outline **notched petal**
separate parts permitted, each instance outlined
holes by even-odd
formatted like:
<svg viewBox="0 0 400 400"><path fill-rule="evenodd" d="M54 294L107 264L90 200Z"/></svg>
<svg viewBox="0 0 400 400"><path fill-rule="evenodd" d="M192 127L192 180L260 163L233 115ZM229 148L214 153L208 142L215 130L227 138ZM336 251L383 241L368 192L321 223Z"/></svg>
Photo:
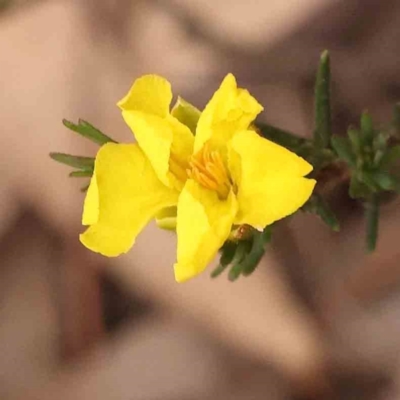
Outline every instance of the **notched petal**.
<svg viewBox="0 0 400 400"><path fill-rule="evenodd" d="M139 111L158 116L162 118L166 117L169 113L169 107L172 100L172 92L170 83L163 77L156 75L146 75L136 79L127 95L116 104L121 108L122 111Z"/></svg>
<svg viewBox="0 0 400 400"><path fill-rule="evenodd" d="M303 177L312 171L312 166L300 157L286 149L266 139L262 138L252 131L244 131L237 134L232 140L229 147L229 167L231 175L237 186L237 197L239 204L239 211L235 220L236 224L249 224L256 228L264 227L295 212L306 202L311 195L315 185L315 180Z"/></svg>
<svg viewBox="0 0 400 400"><path fill-rule="evenodd" d="M243 89L237 88L236 79L232 74L228 74L224 79L220 87L215 93L205 108L199 119L196 132L195 151L198 151L206 141L210 140L215 141L217 146L220 143L225 143L239 130L247 129L257 116L263 109L263 108L257 101L247 90Z"/></svg>
<svg viewBox="0 0 400 400"><path fill-rule="evenodd" d="M95 169L95 179L90 186L94 188L97 182L98 194L98 220L80 237L83 244L92 250L108 256L116 256L127 251L133 244L136 237L148 222L163 208L177 205L178 192L165 186L161 183L143 152L138 145L106 144L100 149L96 158ZM85 208L95 204L93 192L89 191L87 195L87 204ZM85 209L84 218L86 222L90 222L89 211Z"/></svg>

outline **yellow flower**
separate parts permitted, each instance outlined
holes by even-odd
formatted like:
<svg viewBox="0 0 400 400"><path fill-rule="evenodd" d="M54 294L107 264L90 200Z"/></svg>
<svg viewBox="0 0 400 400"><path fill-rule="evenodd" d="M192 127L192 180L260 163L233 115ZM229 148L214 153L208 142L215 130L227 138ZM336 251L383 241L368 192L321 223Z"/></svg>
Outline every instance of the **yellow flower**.
<svg viewBox="0 0 400 400"><path fill-rule="evenodd" d="M313 191L315 180L304 178L312 169L311 165L290 151L261 137L249 127L263 108L246 90L238 88L233 74L228 74L201 114L194 108L180 100L173 110L169 111L172 95L170 84L161 76L149 75L136 80L127 96L119 102L123 117L136 136L137 144L106 144L99 151L96 158L94 174L84 203L83 224L91 226L80 237L83 244L92 250L108 256L116 256L129 250L138 234L150 220L161 214L169 215L171 207L177 207L177 261L174 267L176 280L180 282L191 278L203 271L229 236L233 225L247 224L260 229L293 213L305 203Z"/></svg>

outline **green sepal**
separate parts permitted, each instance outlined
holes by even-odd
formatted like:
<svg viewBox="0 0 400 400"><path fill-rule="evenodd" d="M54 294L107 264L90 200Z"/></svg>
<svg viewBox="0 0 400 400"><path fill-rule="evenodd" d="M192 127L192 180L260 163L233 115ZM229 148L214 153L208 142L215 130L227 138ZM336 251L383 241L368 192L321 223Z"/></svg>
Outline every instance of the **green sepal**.
<svg viewBox="0 0 400 400"><path fill-rule="evenodd" d="M69 177L92 177L93 175L93 170L80 170L78 171L72 171L69 175Z"/></svg>
<svg viewBox="0 0 400 400"><path fill-rule="evenodd" d="M329 146L332 132L331 131L331 119L330 84L330 60L329 53L326 49L321 55L315 84L315 98L314 111L315 115L314 142L317 148L325 148Z"/></svg>
<svg viewBox="0 0 400 400"><path fill-rule="evenodd" d="M171 115L179 120L183 124L187 126L191 131L195 135L197 124L201 114L200 110L182 98L178 97L177 101L171 111Z"/></svg>
<svg viewBox="0 0 400 400"><path fill-rule="evenodd" d="M176 231L177 221L177 208L178 207L175 206L171 207L167 207L158 212L155 217L156 223L159 228L166 230L172 231Z"/></svg>
<svg viewBox="0 0 400 400"><path fill-rule="evenodd" d="M242 262L250 250L252 243L252 241L239 241L233 258L231 262L232 267L231 268L228 275L228 279L231 281L235 281L242 274L243 268Z"/></svg>
<svg viewBox="0 0 400 400"><path fill-rule="evenodd" d="M246 243L247 249L243 258L238 264L235 268L232 268L232 273L236 278L236 273L239 273L245 276L251 275L257 267L262 258L265 253L265 245L271 242L272 236L272 225L268 225L262 232L254 231L253 234L252 239Z"/></svg>
<svg viewBox="0 0 400 400"><path fill-rule="evenodd" d="M88 170L93 171L94 167L95 159L92 157L76 156L68 154L62 153L53 152L49 154L52 159L58 162L69 166L75 168L82 170Z"/></svg>
<svg viewBox="0 0 400 400"><path fill-rule="evenodd" d="M245 277L253 273L263 256L265 252L265 248L261 232L258 232L254 237L250 251L247 255L243 260L241 264L242 269L242 273Z"/></svg>
<svg viewBox="0 0 400 400"><path fill-rule="evenodd" d="M80 119L79 120L77 125L70 121L63 119L64 126L73 131L84 137L101 146L109 142L113 143L117 143L116 141L103 133L88 122L84 120Z"/></svg>
<svg viewBox="0 0 400 400"><path fill-rule="evenodd" d="M220 251L221 251L221 256L219 261L219 265L215 268L211 274L211 278L215 278L219 276L229 265L232 261L239 243L231 241L227 241L223 246Z"/></svg>
<svg viewBox="0 0 400 400"><path fill-rule="evenodd" d="M356 155L353 149L352 144L349 138L344 137L340 137L335 135L331 139L331 143L333 148L336 152L339 158L353 168L356 167L357 161Z"/></svg>

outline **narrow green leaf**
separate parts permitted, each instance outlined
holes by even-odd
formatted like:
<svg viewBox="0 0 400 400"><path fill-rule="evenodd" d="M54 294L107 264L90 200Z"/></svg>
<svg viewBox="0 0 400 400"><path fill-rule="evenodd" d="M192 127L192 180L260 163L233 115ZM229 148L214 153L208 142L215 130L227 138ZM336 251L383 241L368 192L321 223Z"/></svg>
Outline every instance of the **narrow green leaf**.
<svg viewBox="0 0 400 400"><path fill-rule="evenodd" d="M381 151L385 151L387 146L387 137L385 133L383 132L379 132L374 138L372 147L374 152Z"/></svg>
<svg viewBox="0 0 400 400"><path fill-rule="evenodd" d="M339 158L344 161L350 166L355 168L357 161L356 156L354 152L350 141L349 138L344 137L340 137L335 135L331 138L331 143L333 148L336 152Z"/></svg>
<svg viewBox="0 0 400 400"><path fill-rule="evenodd" d="M375 250L377 242L378 235L379 219L379 200L377 195L373 195L365 204L366 229L366 237L367 249L371 252Z"/></svg>
<svg viewBox="0 0 400 400"><path fill-rule="evenodd" d="M55 152L49 154L52 159L60 163L76 168L84 170L92 170L93 172L95 159L91 157L77 156L72 155L63 153L55 153Z"/></svg>
<svg viewBox="0 0 400 400"><path fill-rule="evenodd" d="M332 132L331 131L331 113L330 90L330 60L329 53L326 49L321 56L315 84L315 106L315 118L314 141L315 145L320 148L324 148L329 146Z"/></svg>
<svg viewBox="0 0 400 400"><path fill-rule="evenodd" d="M385 154L385 151L381 150L377 150L375 154L373 160L373 164L375 167L379 167L381 164L381 162Z"/></svg>
<svg viewBox="0 0 400 400"><path fill-rule="evenodd" d="M368 111L364 111L361 117L361 123L360 121L362 140L363 146L371 146L374 138L374 131L372 118Z"/></svg>
<svg viewBox="0 0 400 400"><path fill-rule="evenodd" d="M356 128L352 126L351 125L348 129L347 133L349 138L352 145L353 150L356 156L359 157L362 155L362 143L360 131Z"/></svg>
<svg viewBox="0 0 400 400"><path fill-rule="evenodd" d="M69 175L69 177L92 177L93 173L93 170L80 170L78 171L72 171Z"/></svg>
<svg viewBox="0 0 400 400"><path fill-rule="evenodd" d="M109 142L114 143L118 143L108 136L103 133L88 122L84 120L80 119L77 125L70 121L63 119L63 124L69 129L88 139L97 144L101 146L102 145Z"/></svg>
<svg viewBox="0 0 400 400"><path fill-rule="evenodd" d="M265 246L263 234L262 232L257 232L254 237L251 249L249 253L245 257L241 263L242 270L242 274L245 276L252 274L258 265L262 258L265 252Z"/></svg>
<svg viewBox="0 0 400 400"><path fill-rule="evenodd" d="M375 193L379 191L380 189L379 185L377 184L372 175L374 171L367 170L363 170L358 172L358 177L361 182L363 182L368 189L370 193Z"/></svg>
<svg viewBox="0 0 400 400"><path fill-rule="evenodd" d="M325 223L333 230L337 232L340 230L340 225L338 220L333 212L329 206L321 196L315 193L314 193L304 206L302 208L303 211L309 212L318 215L322 220Z"/></svg>
<svg viewBox="0 0 400 400"><path fill-rule="evenodd" d="M263 137L268 139L280 145L289 149L290 150L294 150L306 143L306 139L297 136L289 132L265 123L261 123L257 122L255 125L258 131Z"/></svg>
<svg viewBox="0 0 400 400"><path fill-rule="evenodd" d="M236 251L238 245L239 244L231 241L229 241L225 243L221 249L221 255L219 263L219 265L215 268L211 274L211 278L215 278L219 276L229 265L232 261Z"/></svg>
<svg viewBox="0 0 400 400"><path fill-rule="evenodd" d="M243 267L241 263L244 258L249 251L251 245L251 241L239 241L233 258L231 263L232 265L228 275L228 279L231 281L235 281L242 273L243 269Z"/></svg>
<svg viewBox="0 0 400 400"><path fill-rule="evenodd" d="M400 189L400 183L398 179L388 173L381 171L374 171L369 174L374 181L381 189L391 191L399 191Z"/></svg>
<svg viewBox="0 0 400 400"><path fill-rule="evenodd" d="M239 263L235 264L231 267L231 268L228 275L228 279L232 282L236 281L242 273L242 265Z"/></svg>
<svg viewBox="0 0 400 400"><path fill-rule="evenodd" d="M228 266L230 264L225 265L219 264L218 265L212 272L210 276L212 277L210 278L216 278L223 273Z"/></svg>
<svg viewBox="0 0 400 400"><path fill-rule="evenodd" d="M316 199L316 213L333 231L338 232L340 229L340 224L336 216L333 212L329 206L321 196L317 195L315 195Z"/></svg>
<svg viewBox="0 0 400 400"><path fill-rule="evenodd" d="M380 188L373 177L373 175L375 171L367 170L363 170L365 171L359 171L359 177L360 181L364 183L368 188L370 191L370 193L376 193Z"/></svg>

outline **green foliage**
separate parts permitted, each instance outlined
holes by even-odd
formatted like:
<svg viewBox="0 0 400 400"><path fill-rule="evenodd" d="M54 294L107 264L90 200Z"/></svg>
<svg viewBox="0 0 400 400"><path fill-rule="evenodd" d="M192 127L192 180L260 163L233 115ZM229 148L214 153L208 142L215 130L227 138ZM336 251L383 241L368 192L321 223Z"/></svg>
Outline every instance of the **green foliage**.
<svg viewBox="0 0 400 400"><path fill-rule="evenodd" d="M329 145L332 132L331 129L331 111L330 88L330 59L329 52L325 50L321 55L315 85L315 102L314 100L315 116L314 141L316 146L320 148L325 148Z"/></svg>
<svg viewBox="0 0 400 400"><path fill-rule="evenodd" d="M215 270L210 275L214 278L218 276L230 266L228 277L230 281L235 281L241 276L248 276L252 274L262 258L265 252L267 243L268 245L272 238L272 226L267 226L262 232L252 229L249 235L242 239L232 240L227 241L221 249L221 255L219 264Z"/></svg>
<svg viewBox="0 0 400 400"><path fill-rule="evenodd" d="M111 138L103 133L88 122L81 119L80 118L77 125L65 119L61 122L63 122L64 126L73 131L95 143L101 146L102 145L109 142L116 143L116 141Z"/></svg>
<svg viewBox="0 0 400 400"><path fill-rule="evenodd" d="M352 143L350 139L345 137L333 136L331 140L332 148L336 151L337 157L351 166L354 167L356 166L356 154L353 148Z"/></svg>
<svg viewBox="0 0 400 400"><path fill-rule="evenodd" d="M400 192L400 179L391 172L396 163L400 158L400 146L392 144L399 127L400 117L399 105L395 105L393 123L389 129L375 127L371 114L365 110L361 116L360 128L350 127L347 132L347 137L332 136L331 141L332 147L336 153L337 157L348 165L350 175L349 196L354 199L359 199L364 203L366 220L366 238L367 248L370 252L375 249L378 236L378 223L380 199L383 193L392 191Z"/></svg>
<svg viewBox="0 0 400 400"><path fill-rule="evenodd" d="M79 177L88 178L92 177L94 170L95 158L91 157L79 156L69 154L53 152L49 154L53 160L76 169L78 169L69 173L69 177ZM77 125L65 119L62 122L65 127L78 134L101 146L107 143L117 143L116 141L103 133L97 128L92 125L88 122L81 119L79 120ZM90 184L86 184L81 189L82 192L86 192Z"/></svg>
<svg viewBox="0 0 400 400"><path fill-rule="evenodd" d="M340 229L340 224L336 216L327 203L320 194L314 193L308 201L303 207L303 211L304 211L318 215L326 225L327 225L334 231L338 232Z"/></svg>
<svg viewBox="0 0 400 400"><path fill-rule="evenodd" d="M58 162L66 165L86 172L91 171L93 172L95 159L91 157L77 156L72 155L63 153L59 153L53 152L55 153L50 153L50 157L54 160Z"/></svg>

